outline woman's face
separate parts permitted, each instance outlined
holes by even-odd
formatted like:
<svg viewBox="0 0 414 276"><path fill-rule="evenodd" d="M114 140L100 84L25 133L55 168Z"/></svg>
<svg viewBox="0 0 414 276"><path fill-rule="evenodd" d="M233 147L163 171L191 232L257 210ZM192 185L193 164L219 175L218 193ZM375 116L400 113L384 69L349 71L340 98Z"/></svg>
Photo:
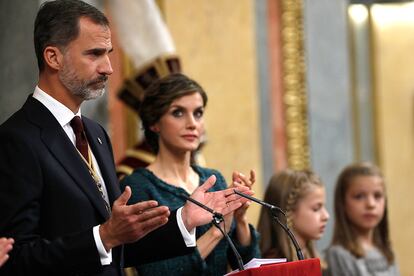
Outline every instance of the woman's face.
<svg viewBox="0 0 414 276"><path fill-rule="evenodd" d="M316 240L320 239L323 234L325 230L326 225L329 218L329 215L325 207L325 189L320 186L312 185L310 189L303 198L299 199L296 207L292 214L293 229L295 233L298 240L299 241L304 244L305 243L312 240Z"/></svg>
<svg viewBox="0 0 414 276"><path fill-rule="evenodd" d="M384 216L385 200L383 181L381 177L375 176L357 176L352 179L345 194L345 212L347 217L350 221L358 230L365 231L371 231L378 225Z"/></svg>
<svg viewBox="0 0 414 276"><path fill-rule="evenodd" d="M181 97L173 101L167 111L156 124L152 126L151 130L159 134L159 145L161 150L164 147L174 151L178 151L182 152L193 151L197 149L200 143L200 140L204 133L204 127L203 112L204 114L203 99L199 93L195 92L195 93Z"/></svg>

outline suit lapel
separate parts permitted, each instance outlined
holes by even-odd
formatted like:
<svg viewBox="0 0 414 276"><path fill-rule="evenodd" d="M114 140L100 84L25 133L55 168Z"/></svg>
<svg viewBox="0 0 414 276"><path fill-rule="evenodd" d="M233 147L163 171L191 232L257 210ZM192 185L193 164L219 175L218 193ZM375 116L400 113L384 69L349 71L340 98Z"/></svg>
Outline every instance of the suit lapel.
<svg viewBox="0 0 414 276"><path fill-rule="evenodd" d="M112 157L111 146L107 144L110 142L106 135L101 127L92 121L85 117L83 117L83 120L89 144L94 155L98 163L108 194L111 207L113 202L120 194L118 182L114 168L115 167L114 162Z"/></svg>
<svg viewBox="0 0 414 276"><path fill-rule="evenodd" d="M84 192L101 215L106 219L108 218L108 214L106 210L101 196L92 177L91 176L87 167L74 146L60 125L55 118L45 106L30 96L23 108L28 115L29 120L41 128L41 138L45 145L60 164L68 173L79 188Z"/></svg>

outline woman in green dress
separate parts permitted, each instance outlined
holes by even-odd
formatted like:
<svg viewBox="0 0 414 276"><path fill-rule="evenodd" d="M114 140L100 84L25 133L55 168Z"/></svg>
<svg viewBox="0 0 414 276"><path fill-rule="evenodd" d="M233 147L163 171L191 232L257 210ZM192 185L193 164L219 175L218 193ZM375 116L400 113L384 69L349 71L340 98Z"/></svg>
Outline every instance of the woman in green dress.
<svg viewBox="0 0 414 276"><path fill-rule="evenodd" d="M150 199L158 201L160 205L166 205L172 210L183 206L185 202L183 195L188 196L211 175L215 175L217 180L212 190L221 190L227 187L225 179L217 170L209 169L196 165L193 161L194 154L199 147L204 134L204 123L203 116L205 107L207 103L207 95L200 85L183 74L172 74L156 82L147 89L139 111L143 126L146 139L156 154L156 160L147 167L135 170L131 175L124 178L121 183L121 190L130 185L133 192L129 204ZM230 268L237 268L237 262L227 242L220 231L210 223L196 228L197 249L191 254L137 267L139 275L224 275ZM249 203L246 203L232 214L225 216L225 221L221 225L228 233L234 242L244 262L248 262L252 257L259 257L258 234L247 221L246 213ZM232 181L251 187L255 180L254 172L252 170L249 177L235 171L232 176Z"/></svg>

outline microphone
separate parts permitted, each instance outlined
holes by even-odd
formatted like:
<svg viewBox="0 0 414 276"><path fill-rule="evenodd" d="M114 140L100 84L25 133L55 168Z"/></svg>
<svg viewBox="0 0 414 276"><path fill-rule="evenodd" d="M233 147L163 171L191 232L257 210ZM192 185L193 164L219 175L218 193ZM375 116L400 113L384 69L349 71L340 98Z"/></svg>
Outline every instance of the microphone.
<svg viewBox="0 0 414 276"><path fill-rule="evenodd" d="M277 213L281 213L282 215L286 217L286 215L284 211L280 208L248 195L240 192L236 190L234 190L235 194L248 199L257 203L270 209L272 216L276 221L288 235L293 244L295 248L298 259L299 260L304 260L304 257L300 247L294 235L291 231L288 226L284 224L280 221L278 216Z"/></svg>
<svg viewBox="0 0 414 276"><path fill-rule="evenodd" d="M213 218L212 222L215 227L219 229L219 230L226 239L234 254L237 260L239 270L241 271L244 270L244 267L242 259L233 242L229 236L228 236L227 232L222 229L219 224L224 221L224 218L222 214L214 211L214 210L194 199L184 194L181 194L182 197L189 201L193 203L212 214L213 214ZM224 226L225 228L225 223Z"/></svg>
<svg viewBox="0 0 414 276"><path fill-rule="evenodd" d="M242 197L244 197L248 199L266 207L270 209L272 212L272 214L274 210L275 211L282 213L285 217L286 216L285 212L280 208L276 206L270 204L258 199L248 195L240 192L236 190L233 191L238 195Z"/></svg>
<svg viewBox="0 0 414 276"><path fill-rule="evenodd" d="M197 205L203 209L213 214L213 221L217 223L218 224L224 221L224 218L222 214L214 211L214 210L192 198L185 195L182 195L185 199Z"/></svg>

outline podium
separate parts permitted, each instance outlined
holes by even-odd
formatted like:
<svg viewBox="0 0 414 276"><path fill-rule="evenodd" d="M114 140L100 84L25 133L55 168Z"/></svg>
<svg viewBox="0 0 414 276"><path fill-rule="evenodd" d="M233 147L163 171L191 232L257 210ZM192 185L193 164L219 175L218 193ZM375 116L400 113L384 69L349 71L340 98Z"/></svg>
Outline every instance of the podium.
<svg viewBox="0 0 414 276"><path fill-rule="evenodd" d="M255 268L251 268L238 272L231 274L231 276L272 276L276 275L285 276L322 276L320 262L318 258L313 258L299 261L295 261L282 263L267 265Z"/></svg>

